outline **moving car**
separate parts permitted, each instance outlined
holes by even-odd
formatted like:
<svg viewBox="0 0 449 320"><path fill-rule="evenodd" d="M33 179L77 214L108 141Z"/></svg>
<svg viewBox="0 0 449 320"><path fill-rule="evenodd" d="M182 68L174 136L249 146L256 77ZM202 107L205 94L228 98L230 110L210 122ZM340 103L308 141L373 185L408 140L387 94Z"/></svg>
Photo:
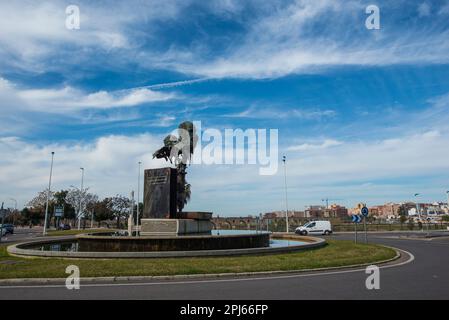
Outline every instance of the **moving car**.
<svg viewBox="0 0 449 320"><path fill-rule="evenodd" d="M315 234L328 235L332 233L332 227L330 221L320 220L316 221L311 221L297 228L296 227L295 233L302 235Z"/></svg>
<svg viewBox="0 0 449 320"><path fill-rule="evenodd" d="M14 234L14 225L10 224L5 224L1 225L2 230L5 230L5 234Z"/></svg>

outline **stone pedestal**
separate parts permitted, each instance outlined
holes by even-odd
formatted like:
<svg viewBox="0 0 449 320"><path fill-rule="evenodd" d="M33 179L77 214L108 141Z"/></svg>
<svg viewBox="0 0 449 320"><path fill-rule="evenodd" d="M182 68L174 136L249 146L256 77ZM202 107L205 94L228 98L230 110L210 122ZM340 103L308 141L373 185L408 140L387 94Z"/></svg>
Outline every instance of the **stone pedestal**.
<svg viewBox="0 0 449 320"><path fill-rule="evenodd" d="M212 222L210 220L213 213L203 212L184 212L186 213L177 214L181 217L178 219L141 219L140 235L144 236L159 235L167 235L171 236L175 235L198 234L209 234L213 228Z"/></svg>
<svg viewBox="0 0 449 320"><path fill-rule="evenodd" d="M128 218L128 235L132 235L132 231L134 226L134 223L132 215L131 214Z"/></svg>
<svg viewBox="0 0 449 320"><path fill-rule="evenodd" d="M176 212L177 210L176 205L177 183L177 170L172 168L166 167L168 168L154 169L148 169L144 171L144 206L142 214L143 218L150 218L163 219L176 218Z"/></svg>

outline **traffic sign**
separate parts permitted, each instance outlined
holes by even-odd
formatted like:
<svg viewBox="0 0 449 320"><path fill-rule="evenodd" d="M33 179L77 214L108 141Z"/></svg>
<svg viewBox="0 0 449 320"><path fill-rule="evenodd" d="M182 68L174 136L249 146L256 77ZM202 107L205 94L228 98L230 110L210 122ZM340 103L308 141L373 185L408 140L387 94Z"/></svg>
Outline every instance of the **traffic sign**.
<svg viewBox="0 0 449 320"><path fill-rule="evenodd" d="M360 223L362 221L362 217L359 215L352 215L352 222L356 223Z"/></svg>
<svg viewBox="0 0 449 320"><path fill-rule="evenodd" d="M365 217L367 217L369 213L369 209L365 206L361 208L361 214Z"/></svg>
<svg viewBox="0 0 449 320"><path fill-rule="evenodd" d="M54 216L57 217L62 217L64 212L64 207L62 206L58 206L60 207L55 207L55 211Z"/></svg>

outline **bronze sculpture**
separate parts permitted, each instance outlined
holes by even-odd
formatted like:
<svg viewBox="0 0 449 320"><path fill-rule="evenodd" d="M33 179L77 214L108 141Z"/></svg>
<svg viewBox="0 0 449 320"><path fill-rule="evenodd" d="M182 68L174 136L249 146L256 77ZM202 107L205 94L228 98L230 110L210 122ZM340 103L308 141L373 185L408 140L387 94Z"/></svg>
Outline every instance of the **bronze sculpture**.
<svg viewBox="0 0 449 320"><path fill-rule="evenodd" d="M164 146L153 153L153 158L163 158L176 166L177 172L177 195L176 199L178 212L182 212L184 207L190 199L191 193L191 186L187 182L185 177L186 175L187 164L190 164L192 156L198 140L198 136L196 133L196 129L193 123L189 121L185 121L178 126L178 133L179 137L170 134L164 138Z"/></svg>

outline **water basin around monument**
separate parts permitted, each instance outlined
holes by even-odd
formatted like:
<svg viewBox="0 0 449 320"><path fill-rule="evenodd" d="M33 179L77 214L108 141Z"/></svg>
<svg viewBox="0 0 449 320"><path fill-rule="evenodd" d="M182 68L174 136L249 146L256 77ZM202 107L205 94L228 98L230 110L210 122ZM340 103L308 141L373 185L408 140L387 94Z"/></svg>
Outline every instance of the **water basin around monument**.
<svg viewBox="0 0 449 320"><path fill-rule="evenodd" d="M35 246L29 246L28 249L36 250L41 251L64 252L81 252L83 251L79 244L79 240L61 240L55 242L49 243L39 244ZM243 230L213 230L209 237L231 235L244 235L253 234L268 233L265 231ZM302 245L308 243L301 241L294 240L276 239L270 239L269 243L269 247L274 248L279 248ZM113 233L106 233L94 234L97 235L103 236L116 237L127 236L127 232L117 232ZM187 235L182 237L188 237Z"/></svg>

